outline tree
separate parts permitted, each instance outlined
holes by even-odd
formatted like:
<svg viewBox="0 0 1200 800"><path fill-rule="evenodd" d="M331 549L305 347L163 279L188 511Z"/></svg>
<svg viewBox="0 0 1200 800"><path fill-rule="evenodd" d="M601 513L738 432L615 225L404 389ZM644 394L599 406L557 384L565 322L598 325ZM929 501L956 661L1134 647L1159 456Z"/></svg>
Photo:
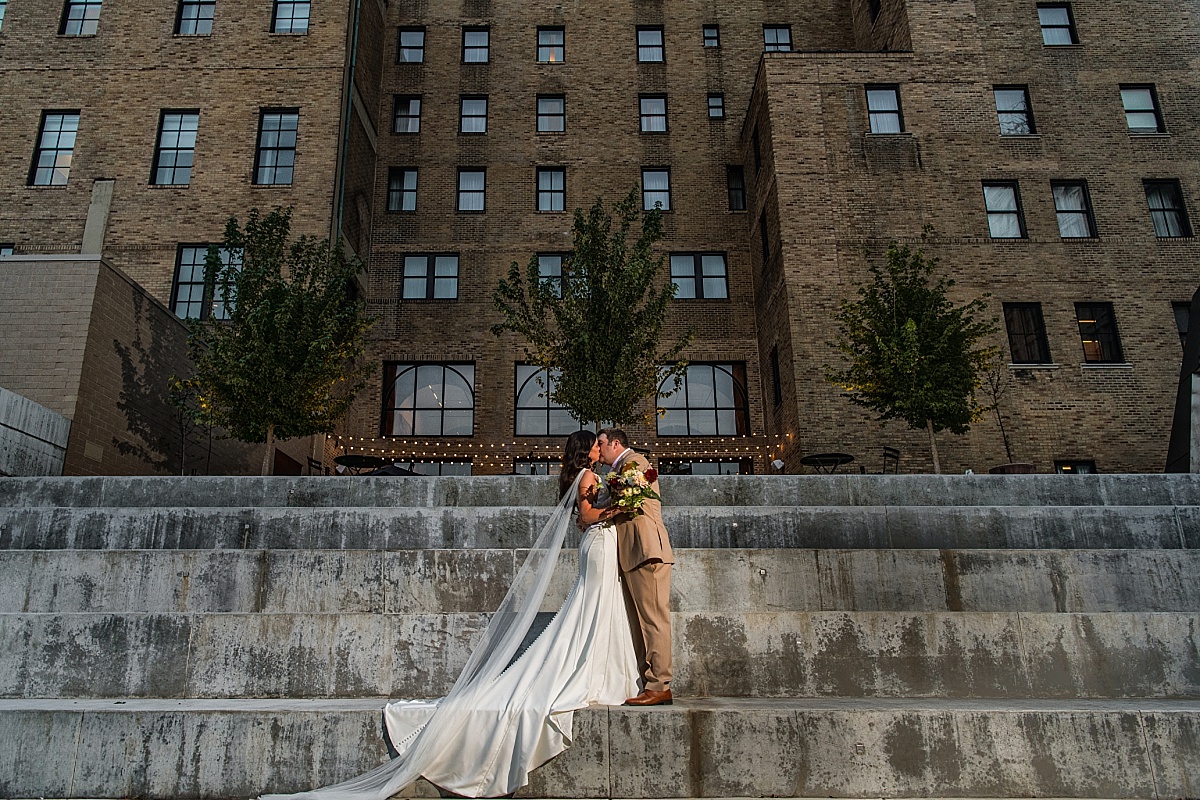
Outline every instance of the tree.
<svg viewBox="0 0 1200 800"><path fill-rule="evenodd" d="M928 432L935 473L941 471L934 433L944 430L963 435L984 411L975 397L985 372L998 349L980 344L997 331L993 322L975 318L985 309L984 297L956 307L947 296L955 281L942 277L930 283L938 259L894 242L888 248L884 265L871 264L871 281L857 287L857 300L844 300L834 316L839 325L837 340L832 343L850 362L844 369L826 369L826 379L843 388L852 403L874 410L881 422L899 418L915 429L925 428Z"/></svg>
<svg viewBox="0 0 1200 800"><path fill-rule="evenodd" d="M205 475L209 474L216 421L213 405L203 393L203 388L196 378L182 379L172 374L168 379L168 396L173 409L173 418L180 441L180 475L185 475L190 452L194 446L205 445Z"/></svg>
<svg viewBox="0 0 1200 800"><path fill-rule="evenodd" d="M363 268L357 258L346 258L340 244L331 248L328 241L303 236L288 246L291 211L277 208L263 217L253 209L243 229L234 217L227 222L223 250L241 257L221 259L221 248L210 247L206 260L207 296L219 298L227 311L195 324L188 340L202 394L211 400L214 418L233 437L244 442L267 443L261 474L268 474L274 441L329 432L347 410L372 369L360 361L365 349L365 334L374 321L363 316L363 304L351 297L352 279Z"/></svg>
<svg viewBox="0 0 1200 800"><path fill-rule="evenodd" d="M578 419L589 422L608 420L621 424L651 417L653 412L637 412L645 399L657 396L661 382L674 376L677 385L687 363L679 357L692 338L690 329L667 347L659 349L667 308L675 293L674 283L660 289L654 287L665 257L651 252L663 235L661 210L639 211L636 187L609 212L599 197L586 215L576 208L573 225L573 250L564 260L562 281L548 280L540 276L537 255L531 258L524 271L513 261L507 279L501 279L493 301L505 319L491 329L497 337L508 330L525 337L525 358L546 370L559 372L550 399L568 408ZM632 224L640 220L640 232L630 244Z"/></svg>

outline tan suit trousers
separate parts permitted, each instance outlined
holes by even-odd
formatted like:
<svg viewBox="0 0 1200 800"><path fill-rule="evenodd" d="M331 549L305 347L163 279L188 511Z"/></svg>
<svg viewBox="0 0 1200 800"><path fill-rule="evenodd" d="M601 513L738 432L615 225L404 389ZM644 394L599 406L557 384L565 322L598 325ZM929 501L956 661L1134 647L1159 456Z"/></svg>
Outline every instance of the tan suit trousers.
<svg viewBox="0 0 1200 800"><path fill-rule="evenodd" d="M672 565L658 561L648 561L622 574L626 608L632 631L639 671L644 679L644 688L653 691L663 691L669 688L672 675L672 653L670 607L670 582Z"/></svg>

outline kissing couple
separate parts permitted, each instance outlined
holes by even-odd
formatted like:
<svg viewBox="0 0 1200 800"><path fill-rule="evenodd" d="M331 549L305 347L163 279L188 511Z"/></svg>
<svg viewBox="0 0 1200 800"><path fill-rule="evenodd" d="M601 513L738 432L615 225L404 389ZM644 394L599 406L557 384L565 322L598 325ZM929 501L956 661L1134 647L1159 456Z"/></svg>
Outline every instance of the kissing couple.
<svg viewBox="0 0 1200 800"><path fill-rule="evenodd" d="M630 448L626 432L610 427L597 435L584 429L571 434L565 443L559 480L559 500L450 692L443 699L389 702L383 714L395 759L343 783L292 796L328 800L385 800L422 776L446 792L468 797L507 796L528 783L529 773L570 746L573 738L573 712L594 705L648 706L671 703L671 631L669 601L673 553L661 514L657 477L645 458ZM583 528L578 557L578 576L559 610L539 634L535 622L553 577L567 532L576 526ZM599 462L611 468L604 478L592 469ZM637 500L627 501L629 485Z"/></svg>

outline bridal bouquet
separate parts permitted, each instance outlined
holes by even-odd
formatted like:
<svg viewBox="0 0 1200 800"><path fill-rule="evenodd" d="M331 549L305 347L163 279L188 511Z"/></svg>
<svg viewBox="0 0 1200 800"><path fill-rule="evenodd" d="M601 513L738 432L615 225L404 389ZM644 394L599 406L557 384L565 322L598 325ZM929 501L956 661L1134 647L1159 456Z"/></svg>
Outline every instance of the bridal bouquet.
<svg viewBox="0 0 1200 800"><path fill-rule="evenodd" d="M653 490L652 485L657 479L658 473L653 467L643 472L635 463L631 462L618 469L610 471L605 477L605 482L613 498L611 505L633 515L643 514L642 506L647 499L661 500L660 496Z"/></svg>

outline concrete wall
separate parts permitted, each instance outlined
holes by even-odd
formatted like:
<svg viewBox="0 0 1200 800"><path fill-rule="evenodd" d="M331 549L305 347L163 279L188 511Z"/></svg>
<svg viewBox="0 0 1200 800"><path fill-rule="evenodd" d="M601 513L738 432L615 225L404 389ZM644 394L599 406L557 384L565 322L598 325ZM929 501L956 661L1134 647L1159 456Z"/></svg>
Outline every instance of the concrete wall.
<svg viewBox="0 0 1200 800"><path fill-rule="evenodd" d="M60 414L0 387L0 475L13 476L54 476L62 474L71 421Z"/></svg>

